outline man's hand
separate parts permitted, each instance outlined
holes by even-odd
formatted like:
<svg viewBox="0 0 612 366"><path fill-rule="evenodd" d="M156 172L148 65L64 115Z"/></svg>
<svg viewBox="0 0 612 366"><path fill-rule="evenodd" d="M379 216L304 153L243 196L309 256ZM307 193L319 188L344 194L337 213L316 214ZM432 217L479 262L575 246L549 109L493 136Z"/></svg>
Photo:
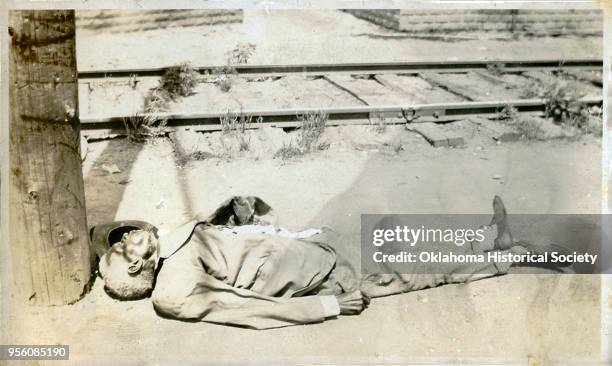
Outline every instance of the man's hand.
<svg viewBox="0 0 612 366"><path fill-rule="evenodd" d="M369 305L370 301L369 297L361 293L362 292L358 290L349 293L345 293L337 296L337 299L340 307L340 311L341 315L358 315Z"/></svg>

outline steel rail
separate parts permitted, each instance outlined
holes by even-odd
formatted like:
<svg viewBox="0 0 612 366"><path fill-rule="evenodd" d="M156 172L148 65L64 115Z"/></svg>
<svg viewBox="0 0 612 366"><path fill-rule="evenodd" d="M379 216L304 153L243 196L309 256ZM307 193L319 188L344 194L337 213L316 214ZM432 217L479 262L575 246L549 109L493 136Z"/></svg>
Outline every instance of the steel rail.
<svg viewBox="0 0 612 366"><path fill-rule="evenodd" d="M443 122L461 119L476 115L497 115L505 108L511 106L519 113L532 112L545 112L546 100L540 99L524 100L424 104L400 106L365 106L326 108L299 108L271 110L256 109L230 112L234 115L252 116L254 121L257 117L261 117L261 123L251 123L254 128L265 125L288 127L299 125L300 116L310 113L321 112L328 114L328 125L341 124L345 121L351 121L353 125L355 120L367 121L374 118L382 117L390 123L423 122ZM217 113L185 113L181 114L161 113L155 114L155 118L168 120L166 126L171 128L180 127L194 127L198 126L211 130L220 129L220 120L226 113ZM89 131L100 130L118 130L123 128L125 119L131 116L98 117L90 116L81 118L81 129ZM584 98L580 100L590 106L597 105L602 105L603 98Z"/></svg>
<svg viewBox="0 0 612 366"><path fill-rule="evenodd" d="M315 64L289 65L237 65L232 67L238 74L246 76L298 75L323 75L336 73L349 74L371 74L394 73L416 74L423 71L440 72L464 72L494 68L498 71L507 73L534 70L554 70L563 69L601 71L603 67L603 61L599 59L579 59L559 60L549 59L547 60L491 60L457 61L403 62L361 63ZM78 79L123 78L137 76L143 77L148 76L161 76L168 68L152 68L142 69L135 68L129 69L83 70L78 72ZM194 68L202 74L213 74L223 66L199 66Z"/></svg>

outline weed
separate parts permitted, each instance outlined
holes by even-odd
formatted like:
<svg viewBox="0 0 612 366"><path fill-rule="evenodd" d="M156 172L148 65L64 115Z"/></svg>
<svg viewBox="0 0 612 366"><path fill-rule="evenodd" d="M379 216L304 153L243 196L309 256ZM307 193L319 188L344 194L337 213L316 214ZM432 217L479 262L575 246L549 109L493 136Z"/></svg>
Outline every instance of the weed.
<svg viewBox="0 0 612 366"><path fill-rule="evenodd" d="M220 117L220 122L222 129L222 133L225 134L229 134L235 127L237 123L238 118L234 116L228 111L227 110L226 114Z"/></svg>
<svg viewBox="0 0 612 366"><path fill-rule="evenodd" d="M552 117L555 123L573 127L582 128L587 125L589 116L588 107L585 103L581 102L576 92L573 88L569 88L566 83L558 82L543 95L546 101L546 107L545 112L547 117Z"/></svg>
<svg viewBox="0 0 612 366"><path fill-rule="evenodd" d="M542 127L543 120L539 119L528 118L524 118L519 116L520 117L512 119L510 124L515 127L524 138L528 140L540 140L545 138L546 133Z"/></svg>
<svg viewBox="0 0 612 366"><path fill-rule="evenodd" d="M295 158L303 155L303 153L301 149L295 146L291 142L288 144L283 143L283 146L274 154L273 158L277 159L278 158L282 159L283 160L287 160Z"/></svg>
<svg viewBox="0 0 612 366"><path fill-rule="evenodd" d="M540 98L545 100L545 116L552 119L555 123L565 126L577 128L583 130L588 130L590 113L587 105L580 100L580 95L574 84L569 83L567 79L565 78L549 83L543 83L534 80L527 85L521 96L527 98Z"/></svg>
<svg viewBox="0 0 612 366"><path fill-rule="evenodd" d="M539 81L535 80L530 80L524 87L519 95L523 98L539 98L543 96L544 90L542 85Z"/></svg>
<svg viewBox="0 0 612 366"><path fill-rule="evenodd" d="M154 114L150 114L136 113L136 114L123 118L122 120L129 141L138 142L142 142L149 138L159 136L163 134L163 128L156 126L158 121Z"/></svg>
<svg viewBox="0 0 612 366"><path fill-rule="evenodd" d="M238 143L239 151L250 151L250 136L245 132L251 128L253 116L244 114L241 112L238 114L234 114L229 111L219 119L222 127L222 134L227 135L231 135ZM262 117L258 117L255 123L262 123Z"/></svg>
<svg viewBox="0 0 612 366"><path fill-rule="evenodd" d="M145 113L158 113L163 112L168 110L172 98L166 90L157 87L150 90L145 100L145 105L144 109Z"/></svg>
<svg viewBox="0 0 612 366"><path fill-rule="evenodd" d="M222 77L224 78L220 78L217 82L217 84L219 88L222 92L228 92L231 90L232 84L232 79L228 77Z"/></svg>
<svg viewBox="0 0 612 366"><path fill-rule="evenodd" d="M541 125L542 121L539 119L528 118L527 116L521 116L513 105L507 105L500 113L500 119L506 120L508 125L512 126L514 128L527 140L537 140L541 139L546 135Z"/></svg>
<svg viewBox="0 0 612 366"><path fill-rule="evenodd" d="M178 99L192 94L195 87L197 85L199 73L192 68L187 62L179 65L168 68L162 76L158 85L150 90L145 98L143 112L139 112L129 117L123 118L123 123L129 140L134 141L142 141L148 138L158 136L164 133L163 127L167 124L167 118L162 117L162 113L168 110L170 103L177 101ZM138 81L134 77L130 77L130 84L134 89Z"/></svg>
<svg viewBox="0 0 612 366"><path fill-rule="evenodd" d="M318 143L317 149L321 151L328 150L331 146L332 145L328 142L323 142L319 144Z"/></svg>
<svg viewBox="0 0 612 366"><path fill-rule="evenodd" d="M139 82L139 81L136 74L130 74L128 82L128 85L132 88L130 89L134 90L136 89Z"/></svg>
<svg viewBox="0 0 612 366"><path fill-rule="evenodd" d="M161 114L168 109L170 98L165 90L156 87L150 90L144 102L144 111L136 113L128 117L123 118L123 123L129 140L142 142L148 138L160 136L165 133L164 128L168 119Z"/></svg>
<svg viewBox="0 0 612 366"><path fill-rule="evenodd" d="M328 118L327 112L319 111L315 111L313 112L309 112L303 115L297 116L301 123L300 130L300 136L298 142L299 146L304 153L308 153L320 148L318 142L325 129Z"/></svg>
<svg viewBox="0 0 612 366"><path fill-rule="evenodd" d="M233 81L237 76L238 74L234 66L232 66L228 65L217 68L213 71L214 83L218 86L221 91L226 92L230 91L232 87Z"/></svg>
<svg viewBox="0 0 612 366"><path fill-rule="evenodd" d="M298 120L301 122L300 133L296 147L293 143L285 144L274 154L274 158L280 158L284 160L291 159L318 150L329 150L330 144L326 142L319 143L320 138L324 131L329 116L324 112L320 111L313 111L298 116Z"/></svg>
<svg viewBox="0 0 612 366"><path fill-rule="evenodd" d="M123 118L123 122L129 141L143 141L148 138L162 135L164 133L163 129L168 119L159 115L167 110L169 102L169 98L164 90L157 88L152 88L145 99L144 112L138 112L128 117Z"/></svg>
<svg viewBox="0 0 612 366"><path fill-rule="evenodd" d="M179 97L185 97L191 95L197 85L200 74L188 63L184 63L167 68L162 76L158 88L167 92L167 95L170 99L175 100Z"/></svg>
<svg viewBox="0 0 612 366"><path fill-rule="evenodd" d="M228 134L237 132L243 134L246 130L250 128L252 124L253 115L245 115L242 111L236 115L228 110L225 115L221 116L220 123L222 127L222 134ZM261 123L263 119L262 117L258 117L255 123Z"/></svg>
<svg viewBox="0 0 612 366"><path fill-rule="evenodd" d="M502 119L514 119L518 117L518 110L513 106L509 104L502 109L502 110L499 117Z"/></svg>
<svg viewBox="0 0 612 366"><path fill-rule="evenodd" d="M239 151L249 151L250 149L250 136L247 137L249 138L245 138L245 135L240 135L239 146Z"/></svg>
<svg viewBox="0 0 612 366"><path fill-rule="evenodd" d="M246 64L254 52L256 47L256 44L246 43L238 43L235 48L230 51L228 57L228 65L235 65Z"/></svg>
<svg viewBox="0 0 612 366"><path fill-rule="evenodd" d="M253 53L256 47L254 44L248 43L239 43L227 55L226 65L215 69L213 72L214 81L221 91L225 92L229 92L232 87L234 79L237 77L238 73L235 66L242 64L246 64Z"/></svg>
<svg viewBox="0 0 612 366"><path fill-rule="evenodd" d="M188 154L175 157L175 161L177 166L181 168L186 167L189 162L194 161L201 161L211 159L219 157L218 156L209 152L203 151L195 151Z"/></svg>
<svg viewBox="0 0 612 366"><path fill-rule="evenodd" d="M378 113L374 115L374 120L370 119L369 121L371 128L372 126L375 132L380 134L385 132L387 127L386 122L386 118L383 113Z"/></svg>
<svg viewBox="0 0 612 366"><path fill-rule="evenodd" d="M224 135L220 135L219 137L219 141L221 146L222 154L218 157L228 160L234 155L233 147L231 143L230 144L226 143L226 140Z"/></svg>

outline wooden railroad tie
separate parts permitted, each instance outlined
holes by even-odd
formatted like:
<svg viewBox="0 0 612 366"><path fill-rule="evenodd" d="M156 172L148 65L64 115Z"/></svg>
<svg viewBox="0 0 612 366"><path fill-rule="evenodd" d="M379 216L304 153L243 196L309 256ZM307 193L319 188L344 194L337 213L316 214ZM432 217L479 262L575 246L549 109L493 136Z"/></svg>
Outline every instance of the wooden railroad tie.
<svg viewBox="0 0 612 366"><path fill-rule="evenodd" d="M433 147L460 147L465 145L464 137L453 131L445 131L441 125L434 123L427 123L421 123L407 124L407 130L421 134Z"/></svg>

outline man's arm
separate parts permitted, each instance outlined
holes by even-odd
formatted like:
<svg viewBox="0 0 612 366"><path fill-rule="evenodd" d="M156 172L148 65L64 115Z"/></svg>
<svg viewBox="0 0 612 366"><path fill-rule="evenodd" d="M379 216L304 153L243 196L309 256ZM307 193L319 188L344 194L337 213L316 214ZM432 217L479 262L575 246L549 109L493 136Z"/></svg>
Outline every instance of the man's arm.
<svg viewBox="0 0 612 366"><path fill-rule="evenodd" d="M204 275L199 281L191 293L181 298L178 294L173 294L172 288L156 288L152 299L155 309L162 314L176 318L187 320L198 320L215 323L240 326L257 329L265 329L320 322L326 318L339 315L341 311L339 303L334 296L310 296L286 298L263 296L246 289L233 287L226 284L209 275ZM358 302L363 305L363 299L350 299L354 303Z"/></svg>

